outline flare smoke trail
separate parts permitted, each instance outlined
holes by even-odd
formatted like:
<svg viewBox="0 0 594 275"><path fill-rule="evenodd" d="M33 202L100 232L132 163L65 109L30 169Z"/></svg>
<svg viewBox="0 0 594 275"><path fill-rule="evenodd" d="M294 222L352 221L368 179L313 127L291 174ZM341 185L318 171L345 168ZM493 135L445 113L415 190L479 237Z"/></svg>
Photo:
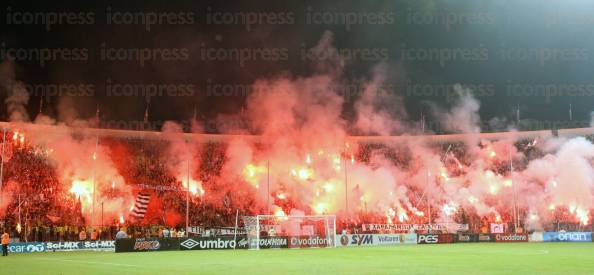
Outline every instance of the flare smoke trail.
<svg viewBox="0 0 594 275"><path fill-rule="evenodd" d="M237 115L248 122L244 129L229 129L229 133L252 133L261 136L256 143L244 135L237 135L227 142L222 167L216 176L203 181L204 171L203 145L185 139L179 126L170 122L163 127L163 138L169 143L164 155L168 172L202 202L222 209L239 207L243 213L260 214L269 209L276 215L305 214L336 214L343 218L391 223L408 222L427 222L430 214L433 221L453 221L462 212L492 221L510 222L513 206L509 199L516 196L521 221L529 228L540 228L543 224L553 221L557 212L567 210L577 223L590 224L590 211L594 205L593 189L594 175L593 163L594 145L584 138L521 141L512 136L495 141L480 140L480 104L464 86L454 86L459 98L450 107L432 104L433 115L447 131L467 134L463 142L450 144L447 150L427 139L407 138L398 143L369 145L353 142L349 134L390 136L399 133L404 135L415 134L419 131L411 127L400 98L388 95L380 89L390 74L390 68L381 63L372 71L362 93L353 104L355 114L353 123L344 118L346 103L340 90L346 80L341 70L347 63L334 55L326 55L335 57L314 64L315 74L304 76L285 74L256 81L253 85L256 92L248 96L245 111ZM74 193L82 199L84 213L89 213L84 201L94 194L89 192L93 177L97 185L95 196L108 204L106 210L114 217L127 215L134 199L131 182L126 182L112 156L112 150L91 136L77 137L23 131L31 144L48 151L47 157L55 168L66 193ZM28 119L24 111L25 96L17 92L18 97L5 100L13 121L23 123ZM314 51L333 53L331 33L325 33ZM36 117L38 123L57 124L47 117ZM119 196L115 198L108 196L110 188L117 188ZM543 156L526 156L525 150L535 151ZM193 122L193 128L199 129L198 122Z"/></svg>
<svg viewBox="0 0 594 275"><path fill-rule="evenodd" d="M550 222L558 208L565 208L582 224L589 224L593 198L592 143L583 137L562 141L555 151L547 154L542 158L529 160L517 147L519 140L509 138L497 141L479 140L480 126L479 103L469 90L459 85L454 86L459 98L450 109L433 104L433 114L448 131L467 134L463 152L445 152L432 144L410 138L398 145L391 145L370 151L368 158L362 158L367 149L361 144L349 144L347 134L348 122L341 117L344 104L337 89L342 81L340 71L334 70L305 77L289 76L258 80L254 85L260 90L268 91L249 96L247 107L250 125L262 135L263 145L251 144L239 138L231 142L226 154L228 158L221 181L242 179L248 182L254 190L260 203L271 200L276 214L284 215L296 209L313 214L335 213L348 217L370 213L378 214L387 223L427 219L427 200L436 211L432 214L434 221L447 221L461 209L492 221L510 221L513 206L510 200L516 191L522 221L530 228L539 228L543 222ZM376 106L384 94L379 89L389 70L378 67L355 105L356 117L355 128L365 134L386 136L405 127L407 123ZM317 48L329 52L321 47L331 47L328 36L324 36ZM270 163L270 194L264 187L268 179L266 163ZM408 161L399 162L387 157L388 151ZM533 149L545 151L548 142L540 142ZM519 163L529 163L523 168ZM395 109L404 107L394 104Z"/></svg>

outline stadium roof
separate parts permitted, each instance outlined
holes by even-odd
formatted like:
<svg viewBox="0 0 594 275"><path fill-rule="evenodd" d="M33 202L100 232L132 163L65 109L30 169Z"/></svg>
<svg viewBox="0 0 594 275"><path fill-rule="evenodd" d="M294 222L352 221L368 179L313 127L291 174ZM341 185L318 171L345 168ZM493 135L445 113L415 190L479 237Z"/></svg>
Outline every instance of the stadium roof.
<svg viewBox="0 0 594 275"><path fill-rule="evenodd" d="M156 131L128 130L116 129L106 129L87 127L75 127L59 125L46 125L29 123L9 122L0 122L0 128L10 130L23 130L32 134L41 135L61 135L68 134L72 135L89 136L135 139L160 140L167 139L172 137L181 136L187 140L194 140L198 142L221 142L230 141L236 139L242 139L252 142L262 142L261 136L255 135L223 134L179 133L167 133ZM420 135L382 136L351 136L347 137L348 141L359 143L402 143L411 139L422 141L440 143L456 142L463 141L469 138L477 138L483 140L522 139L561 137L569 137L590 135L594 134L594 128L574 128L572 129L562 129L555 131L548 130L530 131L517 131L490 133L464 134Z"/></svg>

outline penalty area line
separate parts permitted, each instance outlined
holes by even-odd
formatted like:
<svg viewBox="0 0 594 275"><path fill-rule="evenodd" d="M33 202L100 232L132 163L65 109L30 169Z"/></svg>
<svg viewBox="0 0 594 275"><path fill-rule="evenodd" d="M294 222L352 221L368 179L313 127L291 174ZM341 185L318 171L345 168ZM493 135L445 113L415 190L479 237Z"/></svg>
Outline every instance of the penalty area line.
<svg viewBox="0 0 594 275"><path fill-rule="evenodd" d="M63 259L55 259L57 258L49 259L41 258L42 260L51 261L58 261L69 262L85 264L89 264L108 265L115 266L134 267L142 267L138 265L127 264L113 263L106 262L88 261L81 260Z"/></svg>

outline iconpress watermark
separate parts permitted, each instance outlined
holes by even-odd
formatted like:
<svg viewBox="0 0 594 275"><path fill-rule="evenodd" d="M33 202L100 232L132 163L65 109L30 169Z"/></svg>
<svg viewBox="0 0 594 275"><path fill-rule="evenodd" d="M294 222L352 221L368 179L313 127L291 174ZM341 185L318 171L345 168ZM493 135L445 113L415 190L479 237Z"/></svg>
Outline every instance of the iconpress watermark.
<svg viewBox="0 0 594 275"><path fill-rule="evenodd" d="M326 10L317 10L310 6L306 8L305 15L305 24L310 25L339 26L343 26L346 31L351 31L354 26L373 25L373 26L390 25L395 24L396 14L391 11L348 11Z"/></svg>
<svg viewBox="0 0 594 275"><path fill-rule="evenodd" d="M45 67L49 62L77 61L75 62L86 61L89 59L89 48L34 48L12 47L8 46L5 42L0 42L0 60L5 60L21 62L32 62L36 63L41 67Z"/></svg>
<svg viewBox="0 0 594 275"><path fill-rule="evenodd" d="M191 97L195 95L196 88L194 84L188 83L126 83L116 82L109 78L105 82L105 95L109 97L144 97L148 100L152 97Z"/></svg>
<svg viewBox="0 0 594 275"><path fill-rule="evenodd" d="M96 23L96 15L94 12L84 11L26 11L15 9L9 6L5 11L5 20L6 25L39 25L44 27L46 31L50 31L57 26L64 25L91 25Z"/></svg>
<svg viewBox="0 0 594 275"><path fill-rule="evenodd" d="M284 92L274 89L270 89L269 87L260 85L255 85L252 83L233 83L217 82L208 78L205 85L206 97L237 97L260 96L266 96ZM344 98L345 102L349 102L358 98L368 89L369 82L362 80L350 80L348 81L338 83L333 87L336 94ZM396 91L395 86L389 83L385 83L368 92L374 93L375 96L389 96L396 95Z"/></svg>
<svg viewBox="0 0 594 275"><path fill-rule="evenodd" d="M496 85L492 83L463 83L457 82L455 83L408 83L405 87L405 95L408 97L444 97L446 103L454 102L455 100L459 98L459 92L454 89L455 84L459 84L471 94L474 98L487 97L491 97L495 96L496 90Z"/></svg>
<svg viewBox="0 0 594 275"><path fill-rule="evenodd" d="M254 48L248 47L234 48L218 47L207 47L205 43L202 43L199 52L199 58L203 61L216 61L237 63L241 67L243 67L250 62L262 61L271 62L278 62L287 61L289 58L289 48L265 47L258 47Z"/></svg>
<svg viewBox="0 0 594 275"><path fill-rule="evenodd" d="M89 83L26 83L19 81L7 81L4 85L7 91L17 91L25 92L28 97L39 97L43 98L47 101L50 101L50 98L71 97L92 97L96 95L96 85Z"/></svg>
<svg viewBox="0 0 594 275"><path fill-rule="evenodd" d="M355 62L359 61L368 62L377 62L389 60L389 50L385 48L346 47L336 48L327 48L309 47L304 43L302 43L299 52L299 56L302 61L313 62L320 62L338 60L343 60L347 62Z"/></svg>
<svg viewBox="0 0 594 275"><path fill-rule="evenodd" d="M412 9L408 9L405 16L405 21L407 25L443 26L447 32L451 31L453 27L464 25L494 25L496 22L496 18L494 14L485 11L473 12L459 12L442 10L433 12L426 12L416 11Z"/></svg>
<svg viewBox="0 0 594 275"><path fill-rule="evenodd" d="M520 48L502 47L497 50L497 54L502 61L509 62L535 62L541 66L562 62L585 62L589 61L590 50L586 48Z"/></svg>
<svg viewBox="0 0 594 275"><path fill-rule="evenodd" d="M437 48L411 47L405 44L401 44L400 55L400 59L404 61L415 62L432 62L437 63L442 67L446 67L449 63L458 62L483 62L488 60L489 56L489 50L481 45L479 47L469 48L449 48L451 47Z"/></svg>
<svg viewBox="0 0 594 275"><path fill-rule="evenodd" d="M554 98L572 98L579 97L590 98L594 97L594 83L515 83L508 81L505 86L505 95L511 97L525 97L544 98L545 102L548 103L554 101Z"/></svg>
<svg viewBox="0 0 594 275"><path fill-rule="evenodd" d="M206 8L205 23L208 25L239 25L244 26L245 30L252 31L256 26L263 25L293 25L296 21L295 13L290 11L234 11L216 10L210 6Z"/></svg>
<svg viewBox="0 0 594 275"><path fill-rule="evenodd" d="M186 48L147 48L149 47L141 48L123 48L109 47L107 43L103 42L100 46L99 52L101 61L127 61L136 63L142 67L146 65L147 62L174 61L186 61L190 59L190 51Z"/></svg>
<svg viewBox="0 0 594 275"><path fill-rule="evenodd" d="M145 31L151 31L151 28L157 25L191 25L195 23L197 18L195 12L191 11L127 11L117 10L108 5L105 11L105 19L107 25L137 25L144 26Z"/></svg>

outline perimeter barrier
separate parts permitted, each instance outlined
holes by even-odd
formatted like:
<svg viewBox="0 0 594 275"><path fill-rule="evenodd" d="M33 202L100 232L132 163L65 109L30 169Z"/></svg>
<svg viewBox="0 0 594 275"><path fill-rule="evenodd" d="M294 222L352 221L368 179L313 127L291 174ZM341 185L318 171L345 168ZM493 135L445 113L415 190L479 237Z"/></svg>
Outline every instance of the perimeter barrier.
<svg viewBox="0 0 594 275"><path fill-rule="evenodd" d="M138 252L161 251L192 250L217 250L240 249L249 249L248 240L244 234L235 238L231 236L211 237L172 238L129 238L116 240L115 245L115 252ZM254 239L254 242L259 241L260 247L265 249L270 248L286 248L290 247L288 237L282 237L263 237L258 240Z"/></svg>
<svg viewBox="0 0 594 275"><path fill-rule="evenodd" d="M9 253L32 253L66 251L80 251L87 250L125 252L173 251L188 250L211 250L248 249L250 246L246 235L240 235L235 238L231 236L210 237L172 238L128 238L109 241L76 241L54 242L19 242L8 244ZM450 234L345 234L336 236L335 244L339 247L382 246L428 244L470 243L489 242L500 242L504 243L521 242L593 242L592 232L534 232L530 234L505 233L501 234L472 234L466 233ZM320 247L320 240L326 241L328 240L311 236L306 237L302 236L291 237L276 236L269 236L251 240L253 242L259 241L260 249L308 247Z"/></svg>

